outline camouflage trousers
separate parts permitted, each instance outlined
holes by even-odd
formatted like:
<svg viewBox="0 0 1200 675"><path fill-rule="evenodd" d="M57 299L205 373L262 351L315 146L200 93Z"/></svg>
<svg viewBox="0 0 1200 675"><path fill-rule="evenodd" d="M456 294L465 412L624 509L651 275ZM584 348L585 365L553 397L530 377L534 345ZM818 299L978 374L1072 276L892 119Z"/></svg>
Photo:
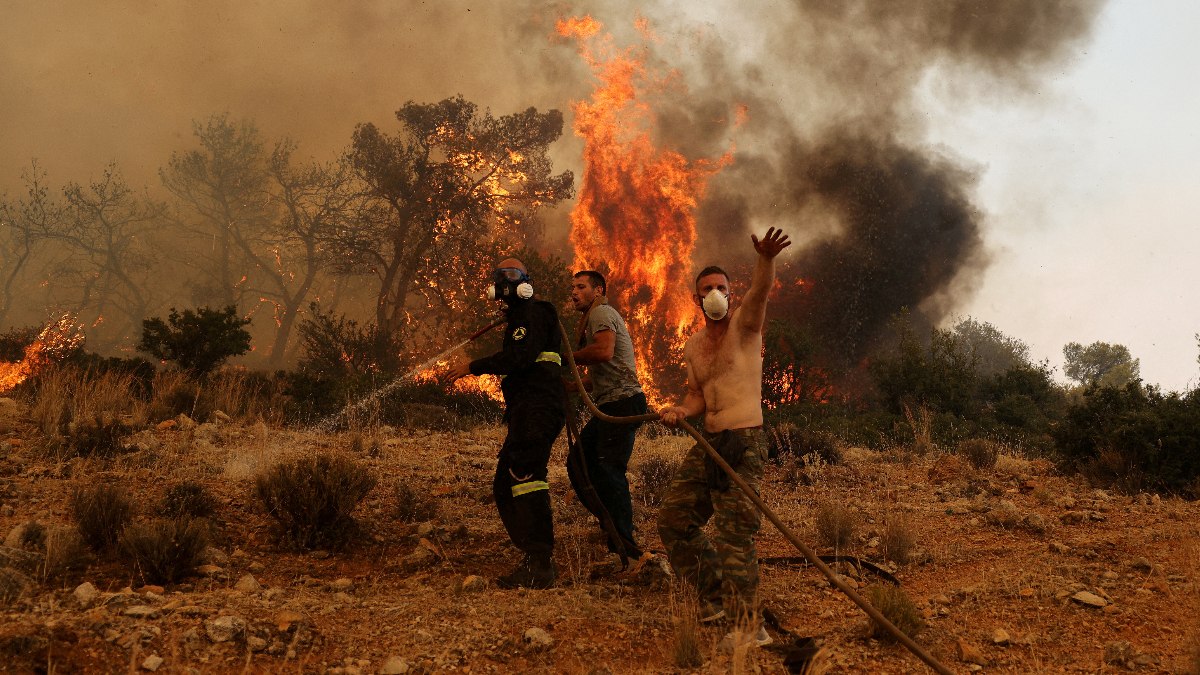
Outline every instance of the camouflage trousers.
<svg viewBox="0 0 1200 675"><path fill-rule="evenodd" d="M698 443L685 456L664 496L658 517L658 530L676 575L694 585L701 601L715 608L723 608L733 617L751 613L755 608L759 574L754 537L760 528L761 514L735 483L723 489L714 486L706 452ZM766 435L761 427L733 431L744 448L736 472L758 494L767 453ZM714 531L710 539L702 529L711 518ZM705 436L715 447L718 435L705 432Z"/></svg>

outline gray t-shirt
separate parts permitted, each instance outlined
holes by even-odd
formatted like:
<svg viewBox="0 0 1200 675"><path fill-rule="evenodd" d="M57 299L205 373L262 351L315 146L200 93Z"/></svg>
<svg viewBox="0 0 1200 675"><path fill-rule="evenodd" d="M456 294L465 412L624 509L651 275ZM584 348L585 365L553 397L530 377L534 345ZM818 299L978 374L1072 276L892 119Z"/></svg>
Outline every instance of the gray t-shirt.
<svg viewBox="0 0 1200 675"><path fill-rule="evenodd" d="M607 304L601 304L592 308L588 314L584 346L594 343L596 333L606 330L612 330L616 336L613 357L610 361L587 366L593 384L592 397L597 404L613 402L642 392L637 375L634 349L625 322L617 311Z"/></svg>

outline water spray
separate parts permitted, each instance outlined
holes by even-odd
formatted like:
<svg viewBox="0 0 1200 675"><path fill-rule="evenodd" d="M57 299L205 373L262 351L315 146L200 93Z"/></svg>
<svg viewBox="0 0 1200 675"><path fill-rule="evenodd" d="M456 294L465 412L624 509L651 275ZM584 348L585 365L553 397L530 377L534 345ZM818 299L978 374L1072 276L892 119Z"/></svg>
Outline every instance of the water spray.
<svg viewBox="0 0 1200 675"><path fill-rule="evenodd" d="M357 401L348 404L337 412L319 421L315 426L319 431L330 431L335 424L351 413L367 408L395 390L416 375L435 366L456 351L463 348L496 327L504 323L506 319L499 319L474 333L463 341L447 349L428 359L407 372L388 382Z"/></svg>

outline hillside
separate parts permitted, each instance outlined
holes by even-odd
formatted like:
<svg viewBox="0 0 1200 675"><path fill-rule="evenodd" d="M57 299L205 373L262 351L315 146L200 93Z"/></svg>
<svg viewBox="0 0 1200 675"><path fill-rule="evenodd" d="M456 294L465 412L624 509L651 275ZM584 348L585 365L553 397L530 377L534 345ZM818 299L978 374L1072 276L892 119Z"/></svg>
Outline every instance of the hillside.
<svg viewBox="0 0 1200 675"><path fill-rule="evenodd" d="M0 561L19 573L0 572L0 597L11 595L0 616L0 671L9 672L535 672L785 672L779 654L766 649L737 660L716 650L719 631L699 632L700 667L676 667L676 641L689 630L687 596L651 572L623 576L611 570L589 515L568 495L562 440L551 465L560 585L549 591L500 591L489 582L516 558L490 502L491 470L504 430L493 425L461 429L449 418L436 430L381 427L332 434L272 428L261 422L178 420L136 433L129 451L112 458L50 459L23 402L0 400L0 534L9 533ZM891 567L927 624L917 639L956 672L1186 672L1197 665L1200 606L1200 505L1165 496L1112 494L1057 473L1051 463L1002 453L992 468L978 469L958 455L844 448L837 464L786 459L769 465L763 495L785 520L824 554L817 516L852 513L858 524L843 551ZM115 555L99 556L82 569L45 575L46 546L21 535L32 521L47 527L72 526L68 499L77 486L94 481L122 485L133 495L139 520L158 514L169 486L191 480L216 496L213 541L201 573L164 586L144 586L129 564ZM275 540L271 522L254 493L254 477L282 459L323 451L351 455L379 480L355 513L362 530L344 551L295 552ZM919 673L928 669L902 648L870 637L865 615L809 567L763 564L763 599L795 634L824 640L812 672ZM640 440L631 470L636 500L649 494L655 467L671 461L689 447L688 439L651 430ZM437 516L419 523L400 519L397 487L401 482L436 500ZM766 558L799 555L765 522L759 552ZM640 536L658 549L653 510L643 498L636 505ZM874 581L870 572L841 569L859 585ZM885 563L884 548L906 564Z"/></svg>

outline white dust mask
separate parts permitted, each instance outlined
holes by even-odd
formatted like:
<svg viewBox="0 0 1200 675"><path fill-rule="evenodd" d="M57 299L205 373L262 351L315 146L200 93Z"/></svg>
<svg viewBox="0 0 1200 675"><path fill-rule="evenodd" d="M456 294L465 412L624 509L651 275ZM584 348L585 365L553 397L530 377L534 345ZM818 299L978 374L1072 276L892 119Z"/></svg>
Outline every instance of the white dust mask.
<svg viewBox="0 0 1200 675"><path fill-rule="evenodd" d="M714 321L719 321L725 318L729 309L729 301L727 295L719 291L714 289L704 296L701 304L705 315L710 319Z"/></svg>

